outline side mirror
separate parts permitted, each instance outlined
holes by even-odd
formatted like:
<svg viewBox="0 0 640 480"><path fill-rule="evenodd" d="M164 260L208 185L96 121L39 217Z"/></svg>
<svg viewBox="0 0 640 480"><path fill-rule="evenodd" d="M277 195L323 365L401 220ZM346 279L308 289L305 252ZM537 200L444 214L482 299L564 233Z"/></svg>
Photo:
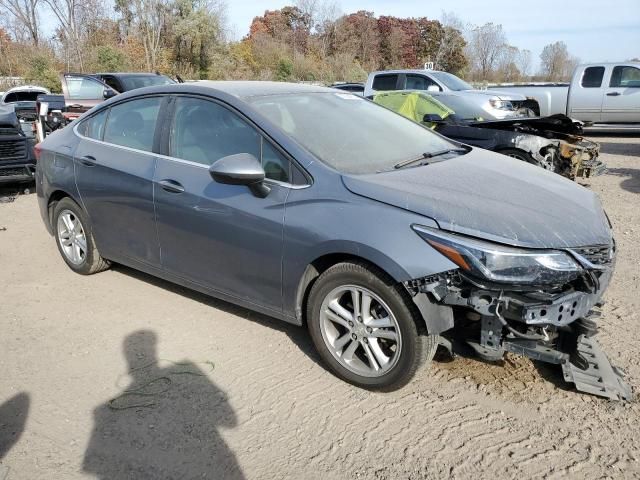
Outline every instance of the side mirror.
<svg viewBox="0 0 640 480"><path fill-rule="evenodd" d="M108 89L104 89L103 94L103 98L106 100L111 98L117 95L117 94L114 90Z"/></svg>
<svg viewBox="0 0 640 480"><path fill-rule="evenodd" d="M264 184L265 172L261 164L254 155L247 153L241 153L223 157L214 162L209 168L209 172L212 178L218 183L234 185L247 185L254 195L261 198L266 197L270 191L270 187Z"/></svg>
<svg viewBox="0 0 640 480"><path fill-rule="evenodd" d="M423 118L423 122L426 123L434 123L441 122L444 120L443 119L440 115L436 114L425 114Z"/></svg>

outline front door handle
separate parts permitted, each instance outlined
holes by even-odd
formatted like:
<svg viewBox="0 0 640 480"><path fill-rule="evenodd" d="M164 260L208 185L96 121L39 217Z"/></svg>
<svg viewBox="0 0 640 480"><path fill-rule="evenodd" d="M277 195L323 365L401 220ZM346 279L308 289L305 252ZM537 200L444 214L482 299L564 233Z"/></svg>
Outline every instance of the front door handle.
<svg viewBox="0 0 640 480"><path fill-rule="evenodd" d="M610 92L605 95L609 96L617 96L622 95L618 92Z"/></svg>
<svg viewBox="0 0 640 480"><path fill-rule="evenodd" d="M96 158L90 155L87 155L80 158L80 162L84 165L90 167L92 167L96 165Z"/></svg>
<svg viewBox="0 0 640 480"><path fill-rule="evenodd" d="M158 182L161 187L166 191L173 193L182 193L186 190L180 183L174 180L169 179L165 179Z"/></svg>

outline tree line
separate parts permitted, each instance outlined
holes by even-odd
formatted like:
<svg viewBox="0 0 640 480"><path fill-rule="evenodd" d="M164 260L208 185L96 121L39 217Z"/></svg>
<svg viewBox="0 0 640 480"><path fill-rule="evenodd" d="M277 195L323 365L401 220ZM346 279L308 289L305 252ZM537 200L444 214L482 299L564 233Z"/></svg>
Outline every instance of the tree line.
<svg viewBox="0 0 640 480"><path fill-rule="evenodd" d="M540 70L534 74L532 52L509 44L501 25L490 23L481 26L465 24L453 14L443 14L440 19L377 16L369 10L343 14L335 0L298 0L292 5L254 17L246 37L230 41L223 0L115 0L111 6L99 0L0 0L0 76L19 77L57 91L59 87L58 72L139 71L156 71L189 79L252 79L329 82L338 81L363 81L369 71L394 68L422 68L425 62L432 62L435 68L451 72L475 82L489 82L537 80L566 80L578 60L570 54L562 41L547 45L540 56ZM43 17L56 26L51 34L44 34Z"/></svg>

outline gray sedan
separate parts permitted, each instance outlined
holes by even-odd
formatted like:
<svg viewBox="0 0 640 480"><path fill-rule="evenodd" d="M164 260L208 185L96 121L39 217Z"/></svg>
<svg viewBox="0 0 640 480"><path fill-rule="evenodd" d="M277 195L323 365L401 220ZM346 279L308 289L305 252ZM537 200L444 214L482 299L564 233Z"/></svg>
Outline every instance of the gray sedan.
<svg viewBox="0 0 640 480"><path fill-rule="evenodd" d="M566 378L575 378L579 389L586 380L574 372L590 370L592 363L581 361L585 343L598 352L591 310L600 300L612 273L614 249L611 228L597 197L592 192L556 175L504 156L456 143L356 95L321 87L265 82L204 82L145 88L120 95L98 105L69 126L49 136L40 146L36 188L42 217L69 268L81 274L97 273L116 262L295 324L306 324L323 360L337 376L364 388L395 389L408 382L421 364L430 362L439 343L451 347L460 338L482 358L496 360L509 350L564 366ZM609 397L626 395L622 381L606 392ZM613 372L604 355L595 368Z"/></svg>

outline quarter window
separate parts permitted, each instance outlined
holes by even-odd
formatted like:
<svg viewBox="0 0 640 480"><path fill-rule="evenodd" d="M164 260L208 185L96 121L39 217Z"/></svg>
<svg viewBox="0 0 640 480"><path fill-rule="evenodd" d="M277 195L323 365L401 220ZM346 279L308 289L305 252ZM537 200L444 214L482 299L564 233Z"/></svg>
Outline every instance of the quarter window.
<svg viewBox="0 0 640 480"><path fill-rule="evenodd" d="M381 91L395 90L398 78L398 74L384 74L375 76L372 87L374 90Z"/></svg>
<svg viewBox="0 0 640 480"><path fill-rule="evenodd" d="M616 66L613 70L610 83L610 87L627 88L640 88L640 69L630 66Z"/></svg>
<svg viewBox="0 0 640 480"><path fill-rule="evenodd" d="M86 137L98 140L102 140L104 129L105 122L109 109L105 109L100 112L88 118L82 122L78 128L78 132L82 135Z"/></svg>
<svg viewBox="0 0 640 480"><path fill-rule="evenodd" d="M292 184L291 179L290 162L267 141L263 137L262 142L262 165L265 171L265 177L271 179Z"/></svg>
<svg viewBox="0 0 640 480"><path fill-rule="evenodd" d="M162 99L159 97L152 97L134 100L111 107L106 124L104 136L104 141L110 143L151 152L153 148L154 136L158 113Z"/></svg>
<svg viewBox="0 0 640 480"><path fill-rule="evenodd" d="M590 67L586 68L583 74L581 82L581 86L585 88L600 88L601 86L605 70L605 68L601 66L596 67Z"/></svg>

